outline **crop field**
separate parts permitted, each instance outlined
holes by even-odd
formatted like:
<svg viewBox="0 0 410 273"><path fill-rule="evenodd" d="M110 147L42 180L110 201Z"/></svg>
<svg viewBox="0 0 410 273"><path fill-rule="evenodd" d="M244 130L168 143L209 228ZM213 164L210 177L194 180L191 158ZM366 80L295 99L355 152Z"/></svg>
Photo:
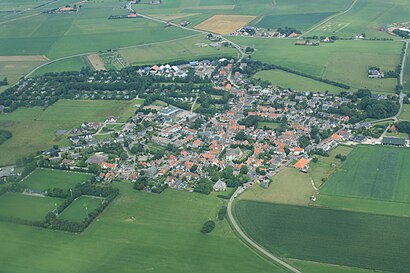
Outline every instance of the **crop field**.
<svg viewBox="0 0 410 273"><path fill-rule="evenodd" d="M330 16L336 13L333 12L317 12L313 13L290 14L274 15L268 15L263 17L255 26L262 28L273 28L284 27L288 26L289 27L293 27L301 31L307 30L308 28Z"/></svg>
<svg viewBox="0 0 410 273"><path fill-rule="evenodd" d="M80 196L69 205L59 216L59 218L66 220L77 222L80 222L84 220L90 212L94 211L95 209L99 207L103 199L104 198L100 198L85 196Z"/></svg>
<svg viewBox="0 0 410 273"><path fill-rule="evenodd" d="M405 167L410 158L410 150L402 148L375 146L359 146L350 153L343 165L336 173L331 176L321 189L321 194L348 197L354 197L387 201L396 202L410 203L410 169Z"/></svg>
<svg viewBox="0 0 410 273"><path fill-rule="evenodd" d="M6 193L0 197L0 217L9 217L22 219L26 220L39 221L43 220L46 215L55 208L56 204L59 205L64 201L62 199L49 197L41 197L25 195L18 193Z"/></svg>
<svg viewBox="0 0 410 273"><path fill-rule="evenodd" d="M301 72L350 85L353 89L366 88L376 92L393 92L396 85L396 79L369 79L367 74L369 66L378 66L384 71L394 70L400 61L400 54L402 47L402 43L393 41L337 41L331 44L320 44L320 46L294 46L295 41L287 39L261 39L251 38L231 37L232 41L236 42L244 47L254 45L256 50L252 58L265 62L283 66Z"/></svg>
<svg viewBox="0 0 410 273"><path fill-rule="evenodd" d="M88 61L89 61L94 69L98 71L101 70L105 70L104 62L103 61L98 54L91 54L87 56Z"/></svg>
<svg viewBox="0 0 410 273"><path fill-rule="evenodd" d="M198 58L227 57L236 56L237 52L235 49L224 47L214 48L210 46L209 41L202 35L196 35L176 40L163 42L150 45L130 48L119 50L119 52L126 62L133 65L138 65L160 63L164 63L182 59L185 60L190 60Z"/></svg>
<svg viewBox="0 0 410 273"><path fill-rule="evenodd" d="M22 108L6 115L0 115L0 128L12 132L13 137L0 145L0 166L14 163L16 159L34 152L50 149L54 145L68 145L68 140L63 136L56 136L56 130L69 130L80 125L86 121L101 121L110 116L116 116L120 117L119 121L126 121L135 111L137 102L131 101L100 101L60 100L52 106L48 107L45 111L41 108Z"/></svg>
<svg viewBox="0 0 410 273"><path fill-rule="evenodd" d="M37 272L47 273L98 272L104 273L113 272L154 272L181 273L236 272L241 273L258 272L284 272L247 248L233 233L226 221L218 221L216 228L211 234L206 235L199 233L203 223L209 219L216 219L218 211L223 202L219 198L179 191L167 190L160 195L134 191L131 184L114 184L120 188L121 193L99 217L81 235L8 223L0 221L0 239L2 243L0 250L0 262L3 271L16 273Z"/></svg>
<svg viewBox="0 0 410 273"><path fill-rule="evenodd" d="M305 77L287 72L277 69L274 70L267 70L261 71L255 74L253 78L259 78L263 80L269 81L274 86L284 88L289 88L295 90L303 91L322 92L338 93L344 89L328 84Z"/></svg>
<svg viewBox="0 0 410 273"><path fill-rule="evenodd" d="M233 32L244 26L256 18L255 16L228 15L216 15L212 17L197 25L196 28L198 29L220 34L225 35Z"/></svg>
<svg viewBox="0 0 410 273"><path fill-rule="evenodd" d="M311 261L391 272L406 272L410 265L410 261L407 257L410 250L410 218L404 218L325 209L273 204L244 200L237 203L234 209L236 216L248 235L267 249L283 257Z"/></svg>
<svg viewBox="0 0 410 273"><path fill-rule="evenodd" d="M78 184L85 182L92 176L84 173L76 173L58 170L46 169L37 169L24 180L24 184L29 188L35 190L40 190L44 191L50 188L57 188L65 190L72 189Z"/></svg>

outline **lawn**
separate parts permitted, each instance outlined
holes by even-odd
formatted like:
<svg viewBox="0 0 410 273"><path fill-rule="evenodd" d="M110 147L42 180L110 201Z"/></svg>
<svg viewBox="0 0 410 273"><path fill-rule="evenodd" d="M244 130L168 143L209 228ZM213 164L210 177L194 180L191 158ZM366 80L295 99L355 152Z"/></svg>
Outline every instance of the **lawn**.
<svg viewBox="0 0 410 273"><path fill-rule="evenodd" d="M119 121L125 122L136 111L136 105L141 101L96 101L66 100L61 100L44 110L41 108L21 108L9 114L4 115L0 115L0 128L12 132L13 137L0 145L0 166L14 163L16 159L34 152L48 149L55 145L67 145L69 140L62 136L56 136L56 130L69 130L80 125L86 121L101 121L110 116L115 116L120 117Z"/></svg>
<svg viewBox="0 0 410 273"><path fill-rule="evenodd" d="M92 197L88 196L80 196L71 203L59 216L59 218L66 220L77 222L81 222L82 221L87 217L88 213L90 213L100 206L103 199L101 198Z"/></svg>
<svg viewBox="0 0 410 273"><path fill-rule="evenodd" d="M394 70L400 61L400 54L402 47L402 43L394 41L337 41L331 44L321 44L315 47L303 46L295 46L295 41L290 39L259 39L253 38L231 37L232 41L239 43L243 47L254 45L256 50L252 57L254 59L278 65L315 76L347 84L353 89L366 88L376 92L393 92L396 85L396 79L369 79L367 75L369 66L378 66L384 71Z"/></svg>
<svg viewBox="0 0 410 273"><path fill-rule="evenodd" d="M204 222L209 219L216 219L218 211L223 202L219 198L179 191L167 190L160 195L134 191L131 184L120 184L120 195L81 235L0 222L0 239L2 243L0 250L0 258L1 270L5 272L59 273L108 272L145 272L190 273L227 272L250 273L284 272L256 254L237 239L226 221L218 221L216 229L209 235L200 234L200 230Z"/></svg>
<svg viewBox="0 0 410 273"><path fill-rule="evenodd" d="M393 272L406 272L410 265L408 254L410 250L410 218L404 218L325 209L273 204L251 201L239 201L234 208L236 216L248 235L267 249L283 257L363 268Z"/></svg>
<svg viewBox="0 0 410 273"><path fill-rule="evenodd" d="M328 91L331 93L338 93L344 89L335 86L318 81L291 73L287 72L277 69L274 70L267 70L261 71L255 74L253 78L259 78L263 80L269 81L273 86L284 88L289 88L294 90L303 91L320 92L324 92Z"/></svg>
<svg viewBox="0 0 410 273"><path fill-rule="evenodd" d="M285 204L308 205L310 196L312 195L313 189L308 175L300 172L296 169L292 168L286 168L273 177L268 189L263 188L257 184L253 186L240 196L240 200L248 200L268 202Z"/></svg>
<svg viewBox="0 0 410 273"><path fill-rule="evenodd" d="M18 193L6 193L0 197L0 217L9 217L22 219L27 220L36 221L40 221L44 220L45 216L55 208L56 204L59 205L64 201L58 198L44 197L31 196L25 195Z"/></svg>
<svg viewBox="0 0 410 273"><path fill-rule="evenodd" d="M359 146L350 153L340 169L329 178L328 182L325 183L321 189L321 194L348 197L354 197L395 202L410 203L410 169L405 167L410 159L410 150L403 148L376 146Z"/></svg>
<svg viewBox="0 0 410 273"><path fill-rule="evenodd" d="M69 172L65 171L48 169L42 169L38 168L32 173L24 180L24 184L29 188L35 190L40 190L44 191L50 188L57 188L65 190L73 189L76 185L87 181L91 176L90 174Z"/></svg>
<svg viewBox="0 0 410 273"><path fill-rule="evenodd" d="M410 104L404 104L403 106L403 110L400 116L399 117L400 120L403 120L410 121ZM409 64L410 66L410 63Z"/></svg>
<svg viewBox="0 0 410 273"><path fill-rule="evenodd" d="M276 129L280 128L280 123L274 122L258 122L257 127L260 128L264 128L266 127L270 129Z"/></svg>

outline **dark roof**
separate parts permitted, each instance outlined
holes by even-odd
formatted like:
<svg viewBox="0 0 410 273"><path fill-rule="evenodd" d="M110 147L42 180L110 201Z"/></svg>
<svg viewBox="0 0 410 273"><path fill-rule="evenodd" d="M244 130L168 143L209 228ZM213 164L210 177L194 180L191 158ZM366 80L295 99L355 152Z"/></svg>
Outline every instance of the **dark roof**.
<svg viewBox="0 0 410 273"><path fill-rule="evenodd" d="M392 145L400 145L404 146L406 142L406 140L402 138L392 137L384 137L383 140L383 144Z"/></svg>

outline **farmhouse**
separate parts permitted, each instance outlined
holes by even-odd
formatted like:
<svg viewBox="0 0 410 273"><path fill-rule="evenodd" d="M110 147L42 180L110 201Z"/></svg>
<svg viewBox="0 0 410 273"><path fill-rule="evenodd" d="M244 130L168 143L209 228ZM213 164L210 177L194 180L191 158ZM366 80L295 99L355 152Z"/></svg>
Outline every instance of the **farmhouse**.
<svg viewBox="0 0 410 273"><path fill-rule="evenodd" d="M406 140L402 138L392 137L384 137L382 143L383 145L394 146L405 146L406 142Z"/></svg>
<svg viewBox="0 0 410 273"><path fill-rule="evenodd" d="M372 68L368 70L368 78L384 78L384 74L379 70L381 69Z"/></svg>

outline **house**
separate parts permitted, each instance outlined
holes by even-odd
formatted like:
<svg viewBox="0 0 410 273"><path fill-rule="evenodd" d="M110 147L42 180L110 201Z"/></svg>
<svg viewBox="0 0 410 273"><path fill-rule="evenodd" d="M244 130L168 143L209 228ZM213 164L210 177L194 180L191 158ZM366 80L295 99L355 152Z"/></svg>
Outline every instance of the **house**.
<svg viewBox="0 0 410 273"><path fill-rule="evenodd" d="M296 162L293 166L295 167L293 168L296 168L300 170L307 169L309 168L310 159L302 158L300 160Z"/></svg>
<svg viewBox="0 0 410 273"><path fill-rule="evenodd" d="M393 146L405 146L406 144L406 140L402 138L394 137L384 137L382 141L383 146L384 145Z"/></svg>
<svg viewBox="0 0 410 273"><path fill-rule="evenodd" d="M116 164L112 164L105 162L104 162L100 164L101 168L104 169L114 169L116 168Z"/></svg>
<svg viewBox="0 0 410 273"><path fill-rule="evenodd" d="M237 160L241 158L242 156L242 152L240 148L238 147L233 149L231 148L227 148L226 153L226 158L228 161Z"/></svg>
<svg viewBox="0 0 410 273"><path fill-rule="evenodd" d="M384 74L379 70L381 69L372 68L368 70L368 78L384 78Z"/></svg>
<svg viewBox="0 0 410 273"><path fill-rule="evenodd" d="M217 192L226 191L227 187L226 183L220 180L216 182L213 187L214 191Z"/></svg>

